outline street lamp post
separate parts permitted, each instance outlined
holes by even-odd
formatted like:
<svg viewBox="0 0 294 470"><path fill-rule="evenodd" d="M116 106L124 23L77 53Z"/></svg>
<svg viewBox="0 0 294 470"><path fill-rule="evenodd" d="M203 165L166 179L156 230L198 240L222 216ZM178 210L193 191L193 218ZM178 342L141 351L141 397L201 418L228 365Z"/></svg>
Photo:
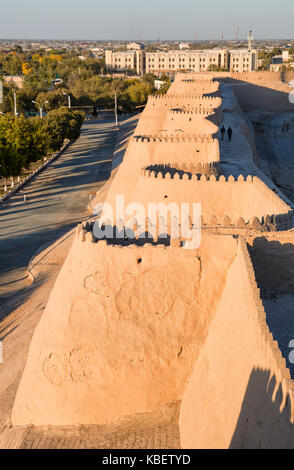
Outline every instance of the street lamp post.
<svg viewBox="0 0 294 470"><path fill-rule="evenodd" d="M71 106L71 98L70 94L68 94L64 92L63 91L63 95L67 96L68 98L68 107L70 110Z"/></svg>
<svg viewBox="0 0 294 470"><path fill-rule="evenodd" d="M118 126L118 112L117 97L117 92L118 91L114 90L115 102L115 116L116 126Z"/></svg>
<svg viewBox="0 0 294 470"><path fill-rule="evenodd" d="M17 102L16 93L14 90L14 113L16 117L18 115L17 108Z"/></svg>
<svg viewBox="0 0 294 470"><path fill-rule="evenodd" d="M44 101L46 102L43 102L39 109L40 117L42 120L43 116L43 106L48 103L48 101ZM32 101L32 102L38 106L38 103L36 101Z"/></svg>

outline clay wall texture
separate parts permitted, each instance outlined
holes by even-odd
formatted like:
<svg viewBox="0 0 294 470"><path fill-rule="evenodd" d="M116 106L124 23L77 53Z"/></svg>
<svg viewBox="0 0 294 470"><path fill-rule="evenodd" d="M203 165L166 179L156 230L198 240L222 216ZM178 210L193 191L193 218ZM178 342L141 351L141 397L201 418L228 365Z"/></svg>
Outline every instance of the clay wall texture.
<svg viewBox="0 0 294 470"><path fill-rule="evenodd" d="M293 448L294 438L292 427L294 415L293 397L294 384L277 344L273 339L266 323L266 318L245 241L240 238L237 255L229 270L226 284L206 341L195 363L195 367L182 400L180 415L180 424L181 444L183 448Z"/></svg>
<svg viewBox="0 0 294 470"><path fill-rule="evenodd" d="M201 246L196 250L184 250L181 243L164 246L151 242L140 246L134 242L118 245L95 239L91 225L78 227L72 247L57 279L42 318L34 333L26 365L16 397L12 414L12 424L59 425L104 424L118 422L131 415L153 411L164 405L182 401L179 424L182 448L208 448L293 446L293 382L277 344L269 331L246 244L240 235L238 241L233 237L216 234L215 227L251 228L255 231L286 230L292 226L292 209L257 177L228 177L222 176L218 138L219 124L222 117L222 99L199 96L219 93L219 85L210 74L201 80L197 74L179 74L165 97L151 97L128 144L124 157L109 187L105 200L115 208L117 195L125 196L125 204L140 203L145 207L150 203L201 203L203 232Z"/></svg>

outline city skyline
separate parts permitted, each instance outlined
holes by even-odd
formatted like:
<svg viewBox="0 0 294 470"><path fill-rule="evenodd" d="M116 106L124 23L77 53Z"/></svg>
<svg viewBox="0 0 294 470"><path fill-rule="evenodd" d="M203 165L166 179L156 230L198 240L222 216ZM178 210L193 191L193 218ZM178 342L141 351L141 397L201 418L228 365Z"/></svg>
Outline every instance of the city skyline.
<svg viewBox="0 0 294 470"><path fill-rule="evenodd" d="M284 14L280 16L276 2L262 0L257 3L252 0L248 0L244 5L238 5L231 0L227 0L221 3L214 1L204 5L198 5L192 0L182 0L180 10L177 2L164 0L159 3L154 0L150 0L147 4L139 4L133 0L127 0L123 3L115 1L109 6L93 0L85 0L82 5L76 0L66 0L61 4L54 0L45 9L35 0L27 0L25 4L17 0L12 4L6 4L1 8L0 27L1 39L60 40L123 40L127 41L136 40L156 40L159 36L161 40L194 40L197 33L198 40L208 40L212 29L212 39L220 40L223 32L224 40L235 39L235 28L239 27L239 38L245 40L250 29L254 31L255 39L293 39L292 16L294 9L293 2L286 0L283 5Z"/></svg>

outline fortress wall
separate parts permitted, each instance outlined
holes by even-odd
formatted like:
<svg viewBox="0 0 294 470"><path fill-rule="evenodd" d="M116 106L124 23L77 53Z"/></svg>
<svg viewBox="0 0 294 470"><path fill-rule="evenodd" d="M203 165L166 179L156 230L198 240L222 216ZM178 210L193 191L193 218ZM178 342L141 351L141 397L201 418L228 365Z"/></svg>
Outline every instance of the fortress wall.
<svg viewBox="0 0 294 470"><path fill-rule="evenodd" d="M65 262L55 283L45 310L32 338L27 363L17 393L12 414L13 425L65 425L104 424L117 422L132 414L153 411L164 405L177 402L181 398L199 350L207 331L225 282L227 270L236 249L236 240L226 237L204 236L199 250L190 251L172 247L134 247L106 246L106 242L92 243L92 233L84 234L79 226L79 234L75 239Z"/></svg>
<svg viewBox="0 0 294 470"><path fill-rule="evenodd" d="M222 99L219 97L207 97L200 95L191 95L187 93L182 95L157 95L149 97L145 110L152 112L155 112L172 109L176 112L191 112L198 113L202 112L209 113L213 113L214 109L219 109L222 105Z"/></svg>
<svg viewBox="0 0 294 470"><path fill-rule="evenodd" d="M170 133L175 133L180 130L182 132L215 134L218 130L218 125L222 119L222 102L221 98L207 97L202 96L203 91L201 89L197 94L187 93L186 87L183 88L184 93L176 93L175 82L167 94L150 96L144 111L138 124L136 134L152 134L164 131ZM210 81L201 81L202 85L204 84L218 88L219 84L215 84ZM194 111L194 116L187 115L181 111ZM171 108L178 108L179 114L171 112Z"/></svg>
<svg viewBox="0 0 294 470"><path fill-rule="evenodd" d="M287 70L289 71L285 71L284 74L284 78L285 82L289 83L292 80L294 80L294 71L293 71Z"/></svg>
<svg viewBox="0 0 294 470"><path fill-rule="evenodd" d="M289 232L285 233L285 237L274 238L269 234L264 234L264 236L248 240L250 254L254 267L256 279L259 287L263 289L267 289L280 292L289 292L294 293L293 275L294 273L294 235L293 230Z"/></svg>
<svg viewBox="0 0 294 470"><path fill-rule="evenodd" d="M182 448L291 448L294 444L293 422L294 414L294 384L276 343L273 339L266 323L265 314L256 283L252 266L245 242L239 238L238 253L229 270L225 287L205 343L195 363L194 369L182 400L179 423Z"/></svg>
<svg viewBox="0 0 294 470"><path fill-rule="evenodd" d="M242 108L248 110L255 110L257 109L267 111L293 111L293 105L289 101L289 94L291 89L288 85L287 80L282 81L282 76L280 72L275 72L266 71L262 72L240 73L231 74L232 79L228 79L229 82L233 82L233 90Z"/></svg>
<svg viewBox="0 0 294 470"><path fill-rule="evenodd" d="M174 93L174 92L181 93L186 93L188 89L190 92L207 94L210 93L216 93L219 89L219 83L213 80L213 76L205 76L205 78L198 75L193 74L189 75L185 74L177 74L174 82L170 88L167 94Z"/></svg>
<svg viewBox="0 0 294 470"><path fill-rule="evenodd" d="M258 71L254 72L231 72L230 75L231 78L236 80L245 81L252 83L260 84L268 82L277 82L281 80L281 73L279 72L265 71Z"/></svg>
<svg viewBox="0 0 294 470"><path fill-rule="evenodd" d="M221 98L217 97L205 96L204 97L202 92L198 93L192 93L188 90L184 93L175 93L159 95L150 95L146 106L154 107L152 106L175 106L184 107L188 103L189 107L195 106L197 108L200 104L204 107L217 107L221 105Z"/></svg>
<svg viewBox="0 0 294 470"><path fill-rule="evenodd" d="M163 124L163 128L168 130L169 133L175 132L179 129L186 133L199 133L216 134L218 130L218 124L222 121L222 117L223 113L221 108L212 111L208 115L208 113L201 111L197 113L169 112L167 113L166 118Z"/></svg>
<svg viewBox="0 0 294 470"><path fill-rule="evenodd" d="M168 111L157 112L157 110L145 114L145 110L139 122L136 130L136 134L144 135L153 134L162 134L164 131L167 135L180 133L187 134L198 134L215 135L218 131L218 125L215 124L218 118L213 115L209 116L209 121L204 115L195 115L190 122L190 117L184 114L173 116L169 115ZM222 112L220 108L220 113Z"/></svg>
<svg viewBox="0 0 294 470"><path fill-rule="evenodd" d="M212 139L211 136L199 138L194 138L186 136L182 136L175 137L163 137L165 136L155 137L136 136L132 139L136 144L136 154L141 161L149 161L150 164L165 164L170 162L187 163L187 164L192 163L196 165L197 162L203 163L210 162L220 162L220 153L218 139Z"/></svg>
<svg viewBox="0 0 294 470"><path fill-rule="evenodd" d="M257 229L261 220L274 227L285 229L292 227L292 209L256 177L248 177L246 182L242 176L236 181L231 175L226 182L224 175L217 180L213 175L208 181L204 175L200 178L196 175L189 180L187 173L180 180L180 175L176 174L171 178L167 173L164 178L161 174L146 170L139 179L133 193L128 198L126 195L126 204L134 201L142 203L147 208L146 197L148 193L148 202L155 203L185 202L202 204L202 216L208 224L214 215L218 221L223 221L225 215L229 217L232 224L236 224L240 217L246 222L255 225Z"/></svg>

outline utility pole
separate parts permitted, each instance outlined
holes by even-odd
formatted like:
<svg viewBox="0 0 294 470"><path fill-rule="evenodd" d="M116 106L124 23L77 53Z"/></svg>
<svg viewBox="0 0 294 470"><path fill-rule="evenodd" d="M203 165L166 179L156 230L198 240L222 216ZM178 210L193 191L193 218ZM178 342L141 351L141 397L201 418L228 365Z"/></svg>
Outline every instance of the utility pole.
<svg viewBox="0 0 294 470"><path fill-rule="evenodd" d="M17 104L16 93L14 90L14 113L16 117L18 115L17 108Z"/></svg>
<svg viewBox="0 0 294 470"><path fill-rule="evenodd" d="M211 27L209 30L209 33L210 43L212 43L213 31Z"/></svg>
<svg viewBox="0 0 294 470"><path fill-rule="evenodd" d="M114 90L115 102L115 116L116 126L118 126L118 112L117 97L117 92L118 91Z"/></svg>
<svg viewBox="0 0 294 470"><path fill-rule="evenodd" d="M68 98L68 107L70 110L71 106L71 98L70 94L68 94L64 92L63 91L63 95L67 96Z"/></svg>
<svg viewBox="0 0 294 470"><path fill-rule="evenodd" d="M221 40L223 43L224 37L224 32L221 32Z"/></svg>

